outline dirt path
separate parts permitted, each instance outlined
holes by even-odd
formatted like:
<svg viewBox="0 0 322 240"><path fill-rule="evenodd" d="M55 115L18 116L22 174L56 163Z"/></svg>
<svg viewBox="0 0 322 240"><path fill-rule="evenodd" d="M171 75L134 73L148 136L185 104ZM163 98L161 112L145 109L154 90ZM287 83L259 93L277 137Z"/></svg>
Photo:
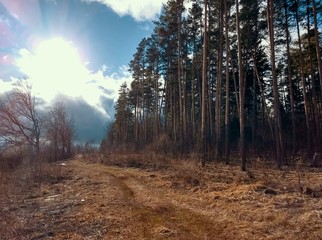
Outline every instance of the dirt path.
<svg viewBox="0 0 322 240"><path fill-rule="evenodd" d="M91 189L85 189L79 194L85 196L85 202L80 211L86 215L94 212L97 218L104 219L106 226L105 233L100 236L105 239L179 239L214 239L218 233L219 227L213 223L210 211L206 217L198 207L203 203L197 198L190 198L190 203L184 200L182 196L173 191L169 191L168 184L170 183L163 178L167 177L154 173L146 172L131 168L123 169L95 164L88 165L77 161L73 161L70 166L78 173L80 173L82 180L86 179L86 186L96 185L97 190ZM79 189L83 189L80 185Z"/></svg>
<svg viewBox="0 0 322 240"><path fill-rule="evenodd" d="M193 180L190 186L185 186L175 176L173 172L165 171L152 171L129 168L122 168L90 163L80 160L73 160L60 167L64 180L42 185L37 194L30 194L22 200L11 202L5 210L15 218L7 218L6 227L17 233L16 239L305 239L322 239L322 203L321 198L303 196L291 190L291 184L287 185L287 189L278 189L272 194L265 194L262 181L243 182L232 180L236 173L226 168L212 169L213 174L205 174L207 179Z"/></svg>

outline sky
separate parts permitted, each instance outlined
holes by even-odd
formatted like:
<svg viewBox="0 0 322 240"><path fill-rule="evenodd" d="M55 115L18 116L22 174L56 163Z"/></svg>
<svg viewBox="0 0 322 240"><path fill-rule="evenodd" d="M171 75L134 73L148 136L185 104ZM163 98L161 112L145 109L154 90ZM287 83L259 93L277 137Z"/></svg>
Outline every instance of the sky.
<svg viewBox="0 0 322 240"><path fill-rule="evenodd" d="M152 21L157 19L160 13L162 5L167 0L0 0L0 94L4 94L13 88L13 84L22 79L32 85L32 91L35 96L44 100L44 107L50 107L55 101L63 101L74 122L76 133L76 140L84 142L88 141L99 143L106 134L105 130L106 124L114 117L114 105L117 98L120 85L125 82L131 83L131 75L128 71L128 65L132 58L141 39L149 36L153 30L153 25Z"/></svg>

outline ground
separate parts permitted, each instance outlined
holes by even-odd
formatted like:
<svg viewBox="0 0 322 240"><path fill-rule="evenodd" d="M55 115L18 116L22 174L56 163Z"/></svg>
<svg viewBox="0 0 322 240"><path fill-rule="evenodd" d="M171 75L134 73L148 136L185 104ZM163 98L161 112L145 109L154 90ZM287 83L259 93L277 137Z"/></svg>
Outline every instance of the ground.
<svg viewBox="0 0 322 240"><path fill-rule="evenodd" d="M48 172L55 173L51 179L29 186L27 191L3 190L1 194L0 221L1 239L308 239L322 239L322 170L302 169L292 169L274 170L254 167L245 173L241 172L238 166L227 165L219 163L209 165L205 168L199 167L197 163L188 161L177 162L175 167L159 168L151 167L143 168L112 166L105 163L95 163L83 157L50 165Z"/></svg>

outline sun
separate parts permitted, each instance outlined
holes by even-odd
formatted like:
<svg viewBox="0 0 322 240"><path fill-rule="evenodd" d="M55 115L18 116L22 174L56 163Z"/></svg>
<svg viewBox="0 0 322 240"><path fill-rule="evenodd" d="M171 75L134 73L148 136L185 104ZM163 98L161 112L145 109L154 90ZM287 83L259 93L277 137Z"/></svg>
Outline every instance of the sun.
<svg viewBox="0 0 322 240"><path fill-rule="evenodd" d="M74 67L78 67L79 62L79 58L78 54L77 49L72 46L72 44L60 38L56 38L41 42L36 49L35 54L36 59L38 62L38 66L50 72L50 71L54 70L54 71L58 70L63 71L71 71L78 70Z"/></svg>
<svg viewBox="0 0 322 240"><path fill-rule="evenodd" d="M16 62L21 71L26 74L32 83L33 87L37 89L38 93L46 100L51 100L59 93L70 95L74 91L76 87L81 85L80 83L86 81L89 72L81 60L78 49L72 43L67 41L62 38L52 38L39 42L32 53L25 49L20 52L21 58Z"/></svg>

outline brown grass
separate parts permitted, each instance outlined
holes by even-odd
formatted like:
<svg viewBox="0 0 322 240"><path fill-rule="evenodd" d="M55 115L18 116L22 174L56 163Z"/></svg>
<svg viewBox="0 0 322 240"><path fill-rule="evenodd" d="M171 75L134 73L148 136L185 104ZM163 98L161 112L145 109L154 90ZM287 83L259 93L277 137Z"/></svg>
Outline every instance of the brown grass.
<svg viewBox="0 0 322 240"><path fill-rule="evenodd" d="M40 162L36 160L31 162L26 158L21 158L21 155L9 158L1 159L2 163L0 170L0 233L1 239L28 239L23 237L25 234L25 225L33 221L28 215L27 211L22 211L22 214L16 215L14 211L25 208L24 199L32 199L37 198L43 195L42 189L42 185L50 184L60 182L64 177L61 168L62 167L61 163L54 163L50 164L45 162Z"/></svg>
<svg viewBox="0 0 322 240"><path fill-rule="evenodd" d="M226 165L220 162L210 162L202 169L197 158L192 155L184 159L167 155L166 157L153 151L144 151L144 153L119 154L111 153L106 157L96 152L92 155L80 156L65 165L59 163L45 164L41 165L41 173L32 178L28 178L30 172L24 167L18 168L1 179L0 232L2 239L24 239L20 236L60 239L224 239L321 239L322 223L322 170L303 167L284 167L281 171L254 161L247 172L241 172L237 164Z"/></svg>
<svg viewBox="0 0 322 240"><path fill-rule="evenodd" d="M198 159L192 157L184 160L169 157L165 159L160 154L119 154L110 156L113 161L106 160L108 164L115 164L119 166L136 167L145 169L150 168L160 171L166 172L170 181L169 187L181 191L189 191L202 198L209 197L212 201L212 208L221 207L225 221L240 221L237 234L242 239L246 239L252 234L264 234L262 239L291 239L296 238L319 239L317 223L322 223L322 210L321 206L322 188L322 170L309 168L305 165L289 167L285 167L281 170L274 169L270 163L254 162L245 173L241 172L237 164L227 165L216 162L208 163L206 168L201 168ZM245 227L245 236L243 237L239 231ZM252 223L250 233L247 227ZM231 229L232 234L238 229Z"/></svg>

